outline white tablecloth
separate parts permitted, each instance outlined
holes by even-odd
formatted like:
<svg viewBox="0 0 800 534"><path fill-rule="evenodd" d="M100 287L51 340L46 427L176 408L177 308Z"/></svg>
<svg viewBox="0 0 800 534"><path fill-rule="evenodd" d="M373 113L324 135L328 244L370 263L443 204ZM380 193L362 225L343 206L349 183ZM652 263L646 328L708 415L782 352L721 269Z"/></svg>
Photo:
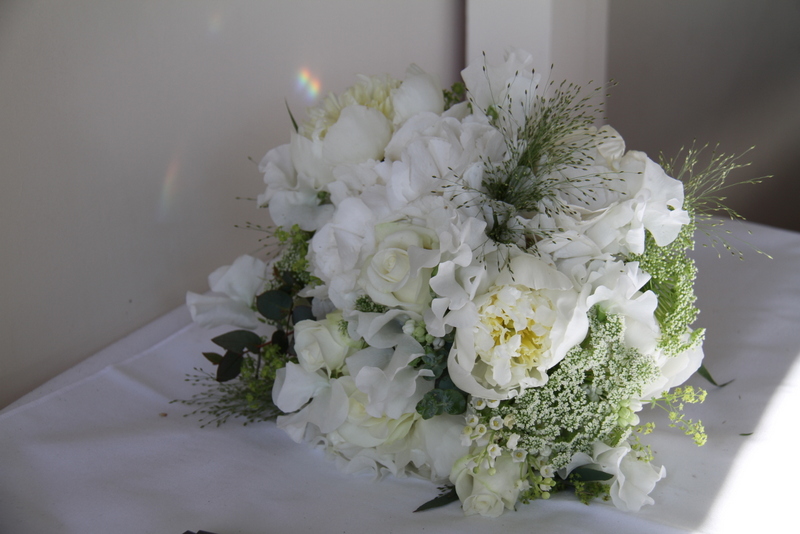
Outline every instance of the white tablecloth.
<svg viewBox="0 0 800 534"><path fill-rule="evenodd" d="M702 313L697 325L707 327L706 364L718 382L735 380L720 390L695 375L690 382L710 389L704 405L689 408L690 416L703 419L709 436L708 444L698 449L689 438L663 424L650 442L668 473L652 494L657 503L637 513L623 513L607 503L580 504L572 495L558 495L549 501L539 501L494 520L463 516L457 504L415 515L410 511L436 495L436 487L416 479L373 481L369 478L342 475L322 452L294 443L271 423L243 426L237 422L201 429L196 419L181 417L192 409L169 401L190 396L196 391L183 377L204 361L200 353L213 347L209 340L216 333L190 325L187 311L181 307L40 388L0 413L0 534L180 533L202 529L220 534L291 532L360 533L395 532L516 532L673 533L785 532L795 520L795 489L798 479L800 364L800 234L751 224L731 227L753 245L775 257L771 260L742 244L745 261L701 247L696 253L700 270L697 287Z"/></svg>

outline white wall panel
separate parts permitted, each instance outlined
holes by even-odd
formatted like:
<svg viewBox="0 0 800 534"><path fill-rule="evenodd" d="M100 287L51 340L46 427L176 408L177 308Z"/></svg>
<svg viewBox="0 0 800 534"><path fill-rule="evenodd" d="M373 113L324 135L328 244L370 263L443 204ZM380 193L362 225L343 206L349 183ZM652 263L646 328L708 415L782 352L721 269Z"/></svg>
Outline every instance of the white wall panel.
<svg viewBox="0 0 800 534"><path fill-rule="evenodd" d="M288 141L290 124L284 105L285 98L299 118L314 99L296 85L300 68L306 68L321 84L321 92L340 91L353 82L355 73L388 73L401 77L409 61L439 75L447 86L457 78L463 55L463 3L459 1L265 1L143 0L132 2L97 0L7 0L0 4L0 214L0 273L3 282L0 297L0 407L94 352L182 303L186 290L205 291L208 272L255 248L256 234L233 227L261 216L252 203L235 197L255 197L263 188L255 164L269 148Z"/></svg>
<svg viewBox="0 0 800 534"><path fill-rule="evenodd" d="M517 47L527 50L534 58L535 67L545 80L549 78L559 83L563 80L583 85L591 81L601 84L606 82L606 52L608 0L467 0L467 61L480 58L483 51L491 59L502 59L502 52L509 47Z"/></svg>

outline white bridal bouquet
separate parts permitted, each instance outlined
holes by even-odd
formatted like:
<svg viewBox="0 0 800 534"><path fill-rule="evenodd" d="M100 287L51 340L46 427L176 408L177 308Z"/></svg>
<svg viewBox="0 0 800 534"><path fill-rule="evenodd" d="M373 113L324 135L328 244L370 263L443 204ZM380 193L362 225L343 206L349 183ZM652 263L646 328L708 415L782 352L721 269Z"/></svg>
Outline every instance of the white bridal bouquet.
<svg viewBox="0 0 800 534"><path fill-rule="evenodd" d="M462 71L463 82L443 91L432 76L412 64L401 81L387 76L362 76L342 94L327 96L291 134L290 143L269 151L260 164L267 190L257 198L276 227L265 230L275 253L267 260L245 255L210 275L210 294L187 294L188 306L197 324L239 328L212 340L223 351L204 354L216 367L214 390L191 400L219 423L234 414L256 421L272 418L296 442L308 441L325 447L345 471L423 477L446 487L428 507L459 499L465 513L498 516L506 509L571 488L581 500L609 499L620 509L635 511L653 502L649 494L665 472L639 437L654 430L637 415L646 404L667 409L671 423L703 445L703 425L684 416L683 404L702 401L705 391L680 385L701 366L703 332L693 329L695 266L687 254L701 210L718 197L708 196L734 166L723 156L701 174L693 173L696 152L690 151L681 170L626 149L622 136L609 126L595 127L595 109L576 85L542 84L526 51L511 50L499 64L480 59Z"/></svg>

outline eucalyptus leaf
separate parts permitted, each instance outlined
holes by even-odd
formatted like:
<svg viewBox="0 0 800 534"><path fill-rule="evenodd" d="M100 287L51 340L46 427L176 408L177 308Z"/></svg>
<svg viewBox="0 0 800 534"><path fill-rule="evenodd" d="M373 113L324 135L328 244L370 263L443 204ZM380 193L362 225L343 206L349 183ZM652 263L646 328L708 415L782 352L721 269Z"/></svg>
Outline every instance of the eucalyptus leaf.
<svg viewBox="0 0 800 534"><path fill-rule="evenodd" d="M276 330L273 334L271 339L271 343L280 347L281 351L285 353L289 348L289 340L287 334L282 330Z"/></svg>
<svg viewBox="0 0 800 534"><path fill-rule="evenodd" d="M459 498L454 487L451 487L448 491L423 504L414 511L415 513L444 506L450 503L457 501Z"/></svg>
<svg viewBox="0 0 800 534"><path fill-rule="evenodd" d="M234 379L240 375L243 358L242 354L232 351L228 351L218 365L216 379L219 382L225 382Z"/></svg>
<svg viewBox="0 0 800 534"><path fill-rule="evenodd" d="M429 419L435 416L445 413L456 415L466 412L466 398L461 390L453 389L433 389L425 394L416 407L416 411L425 419Z"/></svg>
<svg viewBox="0 0 800 534"><path fill-rule="evenodd" d="M207 352L202 352L203 356L210 362L214 365L219 365L219 364L223 358L223 356L217 353Z"/></svg>
<svg viewBox="0 0 800 534"><path fill-rule="evenodd" d="M287 318L292 308L292 298L290 294L280 290L270 290L257 297L256 302L257 308L260 314L266 318L275 321L280 322Z"/></svg>
<svg viewBox="0 0 800 534"><path fill-rule="evenodd" d="M289 294L293 293L292 289L296 283L296 277L294 273L290 271L284 271L280 273L283 284L279 290Z"/></svg>
<svg viewBox="0 0 800 534"><path fill-rule="evenodd" d="M304 320L314 320L315 318L313 314L311 306L301 305L295 307L292 311L292 320L294 324L296 324Z"/></svg>
<svg viewBox="0 0 800 534"><path fill-rule="evenodd" d="M247 351L255 353L259 352L262 343L260 336L251 331L245 330L235 330L213 338L212 342L227 350L241 354Z"/></svg>

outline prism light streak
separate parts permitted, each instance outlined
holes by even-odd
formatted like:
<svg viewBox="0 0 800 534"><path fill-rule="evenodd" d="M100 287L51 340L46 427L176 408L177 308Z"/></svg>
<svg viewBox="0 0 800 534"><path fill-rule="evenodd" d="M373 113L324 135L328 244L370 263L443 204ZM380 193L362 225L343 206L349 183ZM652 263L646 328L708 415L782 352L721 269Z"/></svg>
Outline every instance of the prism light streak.
<svg viewBox="0 0 800 534"><path fill-rule="evenodd" d="M311 73L307 68L303 68L298 72L297 81L297 88L302 94L303 92L308 100L314 100L319 94L321 85L319 80L311 74Z"/></svg>
<svg viewBox="0 0 800 534"><path fill-rule="evenodd" d="M171 205L174 199L177 186L178 178L180 172L182 159L181 150L174 152L167 167L162 186L158 210L158 222L165 221Z"/></svg>

